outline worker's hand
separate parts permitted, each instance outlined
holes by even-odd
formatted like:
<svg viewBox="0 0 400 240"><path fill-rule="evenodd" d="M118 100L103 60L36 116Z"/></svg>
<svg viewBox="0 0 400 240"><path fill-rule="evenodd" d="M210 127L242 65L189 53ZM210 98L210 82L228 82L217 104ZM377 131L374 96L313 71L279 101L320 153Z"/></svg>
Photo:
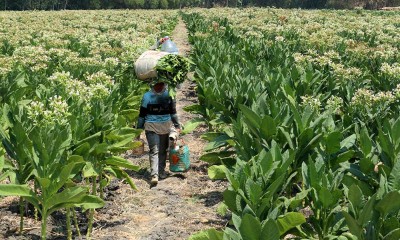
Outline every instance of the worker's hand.
<svg viewBox="0 0 400 240"><path fill-rule="evenodd" d="M164 43L168 38L162 38L158 41L160 45Z"/></svg>

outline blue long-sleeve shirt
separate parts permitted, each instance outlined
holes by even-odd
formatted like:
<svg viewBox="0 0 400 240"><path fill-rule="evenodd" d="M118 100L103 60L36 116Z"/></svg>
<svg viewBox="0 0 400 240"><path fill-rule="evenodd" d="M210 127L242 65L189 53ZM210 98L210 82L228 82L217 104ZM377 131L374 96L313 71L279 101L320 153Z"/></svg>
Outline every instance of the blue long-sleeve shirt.
<svg viewBox="0 0 400 240"><path fill-rule="evenodd" d="M174 126L180 128L180 124L177 115L176 106L176 102L173 98L169 96L169 94L167 90L160 94L155 93L152 89L144 94L141 104L138 122L137 127L143 129L145 122L152 123L164 123L169 121L173 122Z"/></svg>

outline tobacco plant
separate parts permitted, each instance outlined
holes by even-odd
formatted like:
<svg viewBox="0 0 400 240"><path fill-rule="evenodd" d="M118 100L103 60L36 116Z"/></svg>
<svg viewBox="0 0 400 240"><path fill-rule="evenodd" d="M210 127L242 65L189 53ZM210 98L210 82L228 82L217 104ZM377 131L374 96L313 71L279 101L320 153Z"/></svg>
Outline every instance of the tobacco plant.
<svg viewBox="0 0 400 240"><path fill-rule="evenodd" d="M72 181L73 177L80 173L84 165L84 161L82 157L70 154L68 148L71 142L71 134L69 126L58 122L48 122L44 119L39 124L23 124L21 120L27 117L22 108L17 108L19 112L12 112L14 117L9 117L9 125L6 132L2 132L3 144L11 158L18 162L18 168L24 170L30 170L24 175L16 175L24 178L19 180L14 184L4 184L0 185L1 195L10 195L19 196L23 199L31 203L40 212L42 220L41 231L41 238L46 240L47 219L50 214L55 211L64 208L76 207L95 208L102 207L104 203L100 198L90 195L87 187L77 186ZM35 189L33 189L27 185L29 177L33 177Z"/></svg>

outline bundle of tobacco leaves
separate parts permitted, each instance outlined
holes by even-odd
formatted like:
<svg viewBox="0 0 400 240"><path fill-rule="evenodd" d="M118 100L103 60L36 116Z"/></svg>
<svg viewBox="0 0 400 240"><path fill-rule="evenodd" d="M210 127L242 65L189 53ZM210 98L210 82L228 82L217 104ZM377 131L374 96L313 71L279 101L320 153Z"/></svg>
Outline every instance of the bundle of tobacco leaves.
<svg viewBox="0 0 400 240"><path fill-rule="evenodd" d="M168 88L171 96L174 97L175 95L175 89L177 85L184 82L184 81L192 63L188 58L175 54L168 54L160 59L157 64L155 68L157 71L157 82L164 82L168 84Z"/></svg>

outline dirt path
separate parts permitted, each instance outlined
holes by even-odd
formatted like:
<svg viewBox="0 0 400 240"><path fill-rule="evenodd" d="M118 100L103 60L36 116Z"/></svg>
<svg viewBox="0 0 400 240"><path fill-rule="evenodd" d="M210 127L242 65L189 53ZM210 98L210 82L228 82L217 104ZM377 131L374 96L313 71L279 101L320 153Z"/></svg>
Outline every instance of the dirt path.
<svg viewBox="0 0 400 240"><path fill-rule="evenodd" d="M138 192L133 190L126 184L114 179L105 190L106 205L95 213L95 220L92 239L101 240L179 240L186 239L192 234L202 229L215 228L221 228L226 224L227 220L217 215L216 209L222 198L222 192L226 187L226 182L217 181L213 182L208 178L205 164L199 161L205 142L199 137L205 130L201 129L183 137L185 142L189 145L192 165L190 170L183 175L177 174L159 182L156 187L150 189L149 178L149 165L147 143L145 153L140 156L133 156L131 151L126 153L125 157L143 168L138 172L129 172L138 188ZM32 208L27 210L28 217L24 218L25 231L22 236L16 234L19 224L17 198L7 197L0 200L0 239L39 239L40 233L40 222L34 220ZM194 90L195 84L187 80L177 92L177 111L183 124L196 116L183 111L183 107L197 102L196 94ZM65 239L65 215L57 211L48 219L48 239ZM178 45L180 53L185 55L189 52L190 48L187 38L186 26L180 21L170 38ZM82 233L86 232L87 222L84 214L80 214L82 224L80 228ZM143 134L141 139L146 139ZM73 235L77 236L75 230Z"/></svg>
<svg viewBox="0 0 400 240"><path fill-rule="evenodd" d="M118 184L114 196L106 209L99 212L96 217L99 223L94 230L93 235L94 239L154 239L171 240L186 239L192 234L200 230L213 227L220 228L226 224L226 220L217 215L216 209L222 198L222 192L226 187L226 182L210 181L207 174L205 165L199 160L205 143L199 136L205 131L203 129L184 136L185 143L189 144L192 166L189 172L182 175L175 175L160 181L156 187L150 189L148 180L149 176L148 170L143 170L138 173L133 173L134 180L139 188L138 192L130 191L129 186ZM181 108L198 102L194 89L195 84L187 80L177 92L177 110L182 124L195 117L191 114L186 112ZM186 55L191 48L188 42L186 28L183 22L179 23L170 38L178 45L180 53ZM145 154L139 157L132 157L128 152L126 156L136 164L149 169L147 148Z"/></svg>

